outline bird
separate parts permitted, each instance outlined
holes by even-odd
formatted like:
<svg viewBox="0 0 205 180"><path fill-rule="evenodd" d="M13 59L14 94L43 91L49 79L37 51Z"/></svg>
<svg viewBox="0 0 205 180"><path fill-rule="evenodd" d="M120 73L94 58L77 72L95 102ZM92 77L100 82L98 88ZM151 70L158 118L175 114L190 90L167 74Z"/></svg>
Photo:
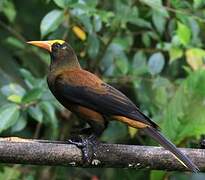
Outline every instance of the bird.
<svg viewBox="0 0 205 180"><path fill-rule="evenodd" d="M89 130L91 134L90 136L90 140L100 137L101 135L108 125L109 121L114 120L124 123L131 127L143 130L148 135L156 141L163 147L171 152L180 163L193 172L198 172L199 168L169 140L163 136L159 130L158 125L142 112L140 110L129 98L117 89L106 83L93 73L83 69L80 65L76 54L72 46L63 40L49 40L45 41L28 41L27 43L47 50L50 54L51 59L50 68L47 78L48 87L57 100L66 108L87 122L90 126ZM80 145L76 143L76 145Z"/></svg>

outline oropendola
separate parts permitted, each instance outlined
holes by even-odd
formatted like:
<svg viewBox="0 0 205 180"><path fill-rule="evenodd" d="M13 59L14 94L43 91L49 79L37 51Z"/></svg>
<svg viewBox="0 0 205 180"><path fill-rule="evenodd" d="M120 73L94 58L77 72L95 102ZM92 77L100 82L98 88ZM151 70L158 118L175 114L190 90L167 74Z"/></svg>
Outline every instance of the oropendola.
<svg viewBox="0 0 205 180"><path fill-rule="evenodd" d="M199 170L197 166L173 144L168 140L159 132L157 124L139 110L137 106L127 97L122 93L113 87L104 82L94 74L82 69L78 61L78 59L73 49L69 44L62 40L51 40L47 41L29 41L28 43L48 50L51 56L51 60L50 69L47 80L49 88L58 101L66 108L73 112L88 122L91 128L92 135L89 137L99 137L107 126L109 120L116 120L124 123L132 127L141 129L165 148L172 152L177 159L187 168L194 172L198 172Z"/></svg>

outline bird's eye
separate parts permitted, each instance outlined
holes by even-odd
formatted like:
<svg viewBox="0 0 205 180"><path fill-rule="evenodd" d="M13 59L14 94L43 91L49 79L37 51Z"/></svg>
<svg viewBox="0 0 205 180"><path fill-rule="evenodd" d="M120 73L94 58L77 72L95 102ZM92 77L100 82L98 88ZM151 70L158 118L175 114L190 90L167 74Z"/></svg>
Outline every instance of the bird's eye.
<svg viewBox="0 0 205 180"><path fill-rule="evenodd" d="M52 51L54 51L61 48L61 44L57 43L54 43L52 46Z"/></svg>

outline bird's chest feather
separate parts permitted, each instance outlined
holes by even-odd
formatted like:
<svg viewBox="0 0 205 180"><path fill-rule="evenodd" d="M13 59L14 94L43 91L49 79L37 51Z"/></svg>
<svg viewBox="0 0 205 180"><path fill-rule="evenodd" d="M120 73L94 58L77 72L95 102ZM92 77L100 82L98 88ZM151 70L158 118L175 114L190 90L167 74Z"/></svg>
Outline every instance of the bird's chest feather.
<svg viewBox="0 0 205 180"><path fill-rule="evenodd" d="M58 76L56 76L51 75L47 77L47 80L48 86L50 90L55 97L63 106L71 111L74 111L76 105L63 97L63 93L56 89L56 84L55 86L56 77Z"/></svg>
<svg viewBox="0 0 205 180"><path fill-rule="evenodd" d="M49 88L50 89L52 93L61 104L66 108L75 113L77 113L77 115L86 119L91 119L97 121L103 120L104 118L97 112L88 108L82 106L73 102L68 100L69 99L65 99L62 92L60 92L56 89L54 88L56 87L54 81L55 83L55 78L51 77L47 77L49 78L47 79Z"/></svg>

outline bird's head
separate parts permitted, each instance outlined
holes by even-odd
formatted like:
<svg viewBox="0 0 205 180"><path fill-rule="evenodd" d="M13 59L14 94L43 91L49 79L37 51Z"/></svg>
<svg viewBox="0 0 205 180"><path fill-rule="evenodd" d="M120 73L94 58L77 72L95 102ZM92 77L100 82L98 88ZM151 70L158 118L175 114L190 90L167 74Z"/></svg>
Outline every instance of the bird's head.
<svg viewBox="0 0 205 180"><path fill-rule="evenodd" d="M72 47L67 43L63 40L50 40L46 41L30 41L26 43L45 49L50 53L51 57L51 65L64 64L64 65L66 64L79 65L78 62L76 55Z"/></svg>

